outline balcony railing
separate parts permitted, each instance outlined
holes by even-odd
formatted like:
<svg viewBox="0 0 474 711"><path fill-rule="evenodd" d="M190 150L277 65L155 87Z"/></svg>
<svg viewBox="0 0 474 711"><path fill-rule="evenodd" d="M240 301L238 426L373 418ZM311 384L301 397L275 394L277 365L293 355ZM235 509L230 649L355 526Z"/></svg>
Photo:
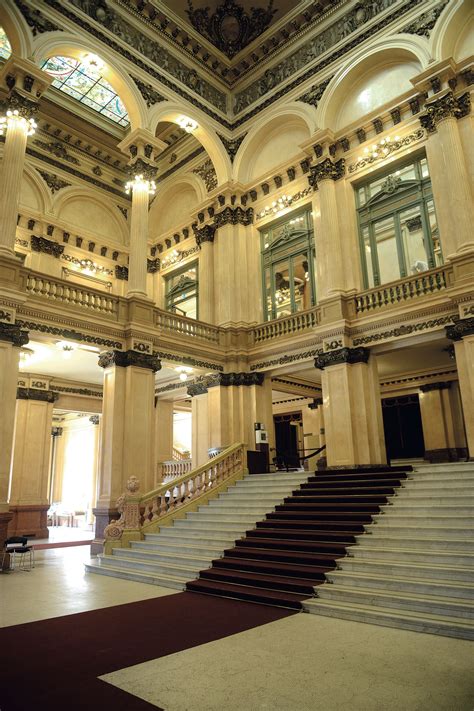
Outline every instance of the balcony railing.
<svg viewBox="0 0 474 711"><path fill-rule="evenodd" d="M266 322L258 326L254 327L251 331L253 335L253 342L256 344L276 338L283 337L300 333L312 328L318 324L320 320L320 312L318 307L313 307L312 309L295 313L285 317Z"/></svg>
<svg viewBox="0 0 474 711"><path fill-rule="evenodd" d="M28 272L26 282L26 289L29 294L47 299L70 306L88 309L101 314L116 316L118 312L118 298L100 291L84 287L39 273Z"/></svg>
<svg viewBox="0 0 474 711"><path fill-rule="evenodd" d="M158 309L155 309L155 326L164 332L171 333L176 333L187 336L200 339L214 343L219 343L219 328L210 324L202 322Z"/></svg>
<svg viewBox="0 0 474 711"><path fill-rule="evenodd" d="M452 267L444 266L426 272L362 292L355 297L355 310L357 314L366 313L390 305L394 305L414 299L420 296L433 294L447 288L450 284L452 279Z"/></svg>

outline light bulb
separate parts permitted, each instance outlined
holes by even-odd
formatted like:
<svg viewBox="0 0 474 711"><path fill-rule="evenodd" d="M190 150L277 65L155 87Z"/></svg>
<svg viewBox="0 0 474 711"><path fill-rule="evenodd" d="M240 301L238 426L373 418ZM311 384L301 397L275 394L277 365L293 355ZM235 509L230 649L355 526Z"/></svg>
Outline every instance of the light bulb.
<svg viewBox="0 0 474 711"><path fill-rule="evenodd" d="M180 381L184 382L185 381L189 378L188 377L187 373L183 373L185 372L181 373L180 373L179 377Z"/></svg>

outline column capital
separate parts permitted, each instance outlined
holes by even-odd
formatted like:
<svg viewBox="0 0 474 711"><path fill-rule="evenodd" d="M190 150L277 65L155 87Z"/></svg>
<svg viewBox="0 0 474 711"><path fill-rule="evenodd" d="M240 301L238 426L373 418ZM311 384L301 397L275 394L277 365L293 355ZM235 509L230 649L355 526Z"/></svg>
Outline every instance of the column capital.
<svg viewBox="0 0 474 711"><path fill-rule="evenodd" d="M345 159L342 158L334 162L330 158L326 158L310 168L310 176L308 176L309 186L316 187L319 182L330 179L335 181L341 179L345 174Z"/></svg>
<svg viewBox="0 0 474 711"><path fill-rule="evenodd" d="M452 91L447 91L445 94L434 100L425 104L425 113L420 115L419 119L422 127L431 133L435 131L437 124L444 120L451 118L459 119L469 114L471 107L470 95L468 91L456 98Z"/></svg>
<svg viewBox="0 0 474 711"><path fill-rule="evenodd" d="M322 370L327 367L334 365L345 364L367 363L370 355L370 349L363 347L352 348L345 347L333 351L329 351L316 357L314 363L315 367Z"/></svg>
<svg viewBox="0 0 474 711"><path fill-rule="evenodd" d="M21 387L17 387L17 399L24 400L33 400L45 402L50 403L54 403L59 397L59 393L49 390L42 390L33 388Z"/></svg>
<svg viewBox="0 0 474 711"><path fill-rule="evenodd" d="M468 336L474 335L474 317L468 317L470 318L459 319L455 321L454 325L448 326L446 328L446 335L448 339L455 341L460 341L463 337Z"/></svg>
<svg viewBox="0 0 474 711"><path fill-rule="evenodd" d="M11 56L6 62L0 75L0 90L6 95L1 102L5 110L18 111L18 115L26 119L34 118L39 108L38 103L40 98L52 82L53 77L39 68L36 64L27 59Z"/></svg>
<svg viewBox="0 0 474 711"><path fill-rule="evenodd" d="M428 383L421 385L419 389L423 393L439 390L448 389L451 387L451 381L437 381L439 382Z"/></svg>
<svg viewBox="0 0 474 711"><path fill-rule="evenodd" d="M124 139L118 145L119 149L128 156L128 171L131 177L138 175L143 175L145 179L152 179L156 176L157 162L157 158L160 153L167 148L167 144L154 136L151 132L146 129L135 129Z"/></svg>
<svg viewBox="0 0 474 711"><path fill-rule="evenodd" d="M309 402L308 407L310 410L314 410L316 409L323 404L323 399L321 398L314 398L312 403L310 403Z"/></svg>
<svg viewBox="0 0 474 711"><path fill-rule="evenodd" d="M207 393L209 388L220 386L227 387L262 385L264 381L264 374L259 372L236 372L224 373L221 372L199 377L187 387L187 392L191 397L197 395Z"/></svg>
<svg viewBox="0 0 474 711"><path fill-rule="evenodd" d="M111 350L100 354L98 363L100 367L105 369L113 366L124 367L133 366L151 370L155 373L161 369L161 362L159 358L153 355L131 350L123 351Z"/></svg>
<svg viewBox="0 0 474 711"><path fill-rule="evenodd" d="M0 323L0 341L6 341L11 343L17 347L21 347L25 345L29 342L28 332L20 329L19 325L1 322Z"/></svg>
<svg viewBox="0 0 474 711"><path fill-rule="evenodd" d="M207 242L214 243L215 233L217 229L217 224L207 224L200 228L199 228L197 223L193 223L192 227L198 247L203 243Z"/></svg>
<svg viewBox="0 0 474 711"><path fill-rule="evenodd" d="M216 228L222 227L228 224L236 225L239 224L245 226L252 225L254 218L254 209L251 207L244 209L239 206L233 208L230 206L226 206L222 211L215 214L214 219L214 223Z"/></svg>

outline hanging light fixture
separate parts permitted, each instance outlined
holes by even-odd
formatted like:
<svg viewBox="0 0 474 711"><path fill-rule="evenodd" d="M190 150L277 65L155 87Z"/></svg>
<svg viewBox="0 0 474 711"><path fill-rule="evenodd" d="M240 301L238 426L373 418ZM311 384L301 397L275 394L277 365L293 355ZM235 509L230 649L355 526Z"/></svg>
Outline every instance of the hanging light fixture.
<svg viewBox="0 0 474 711"><path fill-rule="evenodd" d="M177 121L178 124L185 132L190 133L194 132L198 127L198 123L188 117L182 115Z"/></svg>

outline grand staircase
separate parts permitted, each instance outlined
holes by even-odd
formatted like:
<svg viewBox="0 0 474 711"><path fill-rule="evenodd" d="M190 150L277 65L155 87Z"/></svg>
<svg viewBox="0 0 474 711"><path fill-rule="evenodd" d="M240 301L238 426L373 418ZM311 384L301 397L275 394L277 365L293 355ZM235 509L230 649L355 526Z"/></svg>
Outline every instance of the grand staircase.
<svg viewBox="0 0 474 711"><path fill-rule="evenodd" d="M317 588L317 599L307 600L303 606L306 612L474 640L474 463L469 463L417 465L392 500L393 506L385 507L375 521L348 551L348 556L339 562L337 570L328 571L326 575L328 583Z"/></svg>
<svg viewBox="0 0 474 711"><path fill-rule="evenodd" d="M322 586L339 561L355 546L357 538L372 521L372 517L378 515L407 476L406 468L386 468L375 471L371 469L348 470L322 473L312 476L262 520L233 546L225 549L223 557L214 559L210 568L201 571L198 579L187 583L186 589L194 592L235 598L296 609L302 609L302 601L314 595L315 586Z"/></svg>
<svg viewBox="0 0 474 711"><path fill-rule="evenodd" d="M202 568L209 566L212 560L222 555L224 548L228 547L267 512L274 509L291 491L307 480L308 474L302 471L288 473L250 475L238 481L218 497L199 507L198 511L187 514L186 518L174 520L173 525L162 528L159 533L146 534L144 541L131 541L131 548L114 548L112 555L101 555L85 567L88 572L133 580L182 590L187 581L194 579Z"/></svg>

